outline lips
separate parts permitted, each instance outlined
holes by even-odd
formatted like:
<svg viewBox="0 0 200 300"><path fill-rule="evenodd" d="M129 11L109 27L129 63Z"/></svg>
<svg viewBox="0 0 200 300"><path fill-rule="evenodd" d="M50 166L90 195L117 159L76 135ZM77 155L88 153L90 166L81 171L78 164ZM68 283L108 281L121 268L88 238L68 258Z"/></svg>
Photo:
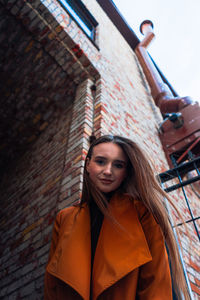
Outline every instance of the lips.
<svg viewBox="0 0 200 300"><path fill-rule="evenodd" d="M109 184L113 183L113 180L105 179L100 179L100 181L104 184Z"/></svg>

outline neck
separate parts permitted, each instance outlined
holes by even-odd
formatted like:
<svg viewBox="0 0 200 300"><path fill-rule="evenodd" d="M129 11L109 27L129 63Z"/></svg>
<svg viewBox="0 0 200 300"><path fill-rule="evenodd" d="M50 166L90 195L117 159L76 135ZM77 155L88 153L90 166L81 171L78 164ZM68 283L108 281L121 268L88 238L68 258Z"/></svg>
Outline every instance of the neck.
<svg viewBox="0 0 200 300"><path fill-rule="evenodd" d="M107 193L103 193L104 196L109 203L110 201L110 200L114 194L116 192L114 191Z"/></svg>

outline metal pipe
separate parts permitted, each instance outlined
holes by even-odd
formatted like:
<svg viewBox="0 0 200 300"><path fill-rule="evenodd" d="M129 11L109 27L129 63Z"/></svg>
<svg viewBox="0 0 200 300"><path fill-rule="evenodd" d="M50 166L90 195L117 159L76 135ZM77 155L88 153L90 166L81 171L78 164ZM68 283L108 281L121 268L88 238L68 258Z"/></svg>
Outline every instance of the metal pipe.
<svg viewBox="0 0 200 300"><path fill-rule="evenodd" d="M162 114L181 111L179 110L193 103L190 97L174 97L172 93L168 87L163 81L155 66L150 58L146 49L154 38L155 36L153 29L153 23L149 20L145 20L140 26L140 30L143 35L144 33L144 39L136 46L135 52L143 69L145 75L149 84L151 91L151 93L156 105L159 107Z"/></svg>

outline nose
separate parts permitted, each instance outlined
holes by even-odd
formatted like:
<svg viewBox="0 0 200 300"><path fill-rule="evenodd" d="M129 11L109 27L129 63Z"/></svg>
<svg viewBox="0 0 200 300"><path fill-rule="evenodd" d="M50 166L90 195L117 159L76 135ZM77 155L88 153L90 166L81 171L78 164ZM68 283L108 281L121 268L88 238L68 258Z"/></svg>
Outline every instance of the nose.
<svg viewBox="0 0 200 300"><path fill-rule="evenodd" d="M106 176L107 174L107 176L112 174L112 164L106 164L104 169L103 172Z"/></svg>

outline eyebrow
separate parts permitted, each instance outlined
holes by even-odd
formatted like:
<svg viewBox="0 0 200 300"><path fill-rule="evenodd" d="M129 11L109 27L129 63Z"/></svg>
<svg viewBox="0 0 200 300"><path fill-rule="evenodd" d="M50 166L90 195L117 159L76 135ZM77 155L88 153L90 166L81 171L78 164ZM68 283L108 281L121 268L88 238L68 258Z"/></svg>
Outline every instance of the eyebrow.
<svg viewBox="0 0 200 300"><path fill-rule="evenodd" d="M123 160L114 160L115 162L124 164L125 166L126 164L127 163Z"/></svg>
<svg viewBox="0 0 200 300"><path fill-rule="evenodd" d="M125 165L126 165L126 161L117 159L115 160L114 161L114 162L121 163ZM107 158L103 156L95 156L95 159L101 159L106 160Z"/></svg>

